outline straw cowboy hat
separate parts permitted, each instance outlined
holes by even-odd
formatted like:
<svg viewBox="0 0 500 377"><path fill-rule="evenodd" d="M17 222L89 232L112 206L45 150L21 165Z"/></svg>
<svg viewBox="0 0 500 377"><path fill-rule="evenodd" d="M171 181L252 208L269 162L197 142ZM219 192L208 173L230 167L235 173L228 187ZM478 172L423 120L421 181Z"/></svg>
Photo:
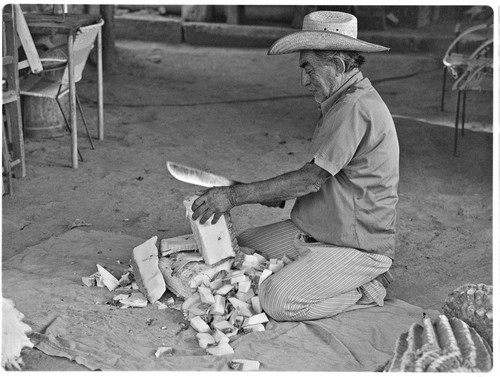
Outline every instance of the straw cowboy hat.
<svg viewBox="0 0 500 377"><path fill-rule="evenodd" d="M302 50L325 50L371 52L387 51L389 48L357 39L357 19L354 15L342 12L332 11L317 11L309 14L304 17L302 30L285 36L277 40L269 49L268 55L276 55L296 52Z"/></svg>

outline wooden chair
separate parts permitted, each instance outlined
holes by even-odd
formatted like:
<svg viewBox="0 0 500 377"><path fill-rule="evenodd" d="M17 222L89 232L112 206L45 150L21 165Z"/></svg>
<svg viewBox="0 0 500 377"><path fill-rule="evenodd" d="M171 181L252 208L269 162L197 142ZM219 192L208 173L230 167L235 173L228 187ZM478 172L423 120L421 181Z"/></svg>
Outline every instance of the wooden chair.
<svg viewBox="0 0 500 377"><path fill-rule="evenodd" d="M492 37L493 29L493 23L489 22L473 26L460 33L458 29L455 31L456 37L447 49L442 59L443 65L442 94L441 92L441 111L444 111L444 106L446 82L446 78L448 73L456 80L463 72L466 68L471 55L471 51L475 49L477 50L477 46L480 45ZM476 59L480 59L481 57L477 55Z"/></svg>
<svg viewBox="0 0 500 377"><path fill-rule="evenodd" d="M24 144L24 138L22 126L21 109L19 91L18 56L18 25L22 20L22 13L19 13L18 5L6 5L2 12L2 115L2 194L12 195L13 189L12 179L13 175L19 178L25 177L26 170ZM3 184L3 178L4 174L6 179L6 185ZM30 37L22 35L22 39Z"/></svg>
<svg viewBox="0 0 500 377"><path fill-rule="evenodd" d="M45 72L55 71L59 70L60 74L53 77L31 74L22 79L20 83L20 91L21 95L28 96L49 98L56 101L66 124L67 129L71 132L71 127L61 103L61 98L69 93L69 72L67 56L68 56L67 45L55 47L47 51L40 56ZM98 34L104 22L102 21L96 24L85 26L80 28L75 38L73 46L74 66L74 71L75 83L80 81L89 55L93 47ZM94 146L88 127L88 125L78 96L76 93L76 102L85 127L88 139L93 150ZM83 157L78 149L80 160L83 161Z"/></svg>
<svg viewBox="0 0 500 377"><path fill-rule="evenodd" d="M455 119L454 154L457 156L459 119L461 114L461 134L464 135L466 97L468 91L493 91L493 37L483 43L473 53L466 62L466 66L462 73L455 82L451 90L457 90L457 101Z"/></svg>

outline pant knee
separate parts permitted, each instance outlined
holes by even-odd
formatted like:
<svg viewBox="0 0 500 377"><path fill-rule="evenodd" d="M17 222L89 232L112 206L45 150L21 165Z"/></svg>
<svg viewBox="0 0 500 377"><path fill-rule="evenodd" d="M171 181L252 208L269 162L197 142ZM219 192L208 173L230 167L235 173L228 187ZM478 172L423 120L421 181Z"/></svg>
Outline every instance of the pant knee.
<svg viewBox="0 0 500 377"><path fill-rule="evenodd" d="M262 308L266 313L267 315L276 320L279 320L282 315L279 305L276 304L276 300L277 296L274 284L271 283L271 279L267 278L264 282L262 282L259 288L259 298Z"/></svg>
<svg viewBox="0 0 500 377"><path fill-rule="evenodd" d="M285 321L298 320L298 313L304 311L305 307L296 302L291 295L284 288L282 284L271 276L264 281L259 288L259 297L261 305L266 314L272 318L279 321Z"/></svg>

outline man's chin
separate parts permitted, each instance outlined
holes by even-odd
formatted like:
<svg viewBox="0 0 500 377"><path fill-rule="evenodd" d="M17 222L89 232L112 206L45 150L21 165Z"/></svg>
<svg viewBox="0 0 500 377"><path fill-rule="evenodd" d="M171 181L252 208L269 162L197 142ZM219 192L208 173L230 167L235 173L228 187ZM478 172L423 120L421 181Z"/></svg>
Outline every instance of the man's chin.
<svg viewBox="0 0 500 377"><path fill-rule="evenodd" d="M324 96L314 95L314 98L315 102L318 102L316 103L320 104L327 98L322 97Z"/></svg>

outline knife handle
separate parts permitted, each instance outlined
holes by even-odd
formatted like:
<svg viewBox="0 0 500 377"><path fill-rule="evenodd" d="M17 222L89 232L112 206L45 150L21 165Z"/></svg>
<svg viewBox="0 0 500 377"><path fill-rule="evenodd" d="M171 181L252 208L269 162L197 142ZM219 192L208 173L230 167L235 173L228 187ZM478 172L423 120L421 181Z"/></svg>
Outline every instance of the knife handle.
<svg viewBox="0 0 500 377"><path fill-rule="evenodd" d="M286 202L284 199L283 201L267 202L260 203L260 204L268 207L272 207L274 208L278 207L282 209L285 207Z"/></svg>

